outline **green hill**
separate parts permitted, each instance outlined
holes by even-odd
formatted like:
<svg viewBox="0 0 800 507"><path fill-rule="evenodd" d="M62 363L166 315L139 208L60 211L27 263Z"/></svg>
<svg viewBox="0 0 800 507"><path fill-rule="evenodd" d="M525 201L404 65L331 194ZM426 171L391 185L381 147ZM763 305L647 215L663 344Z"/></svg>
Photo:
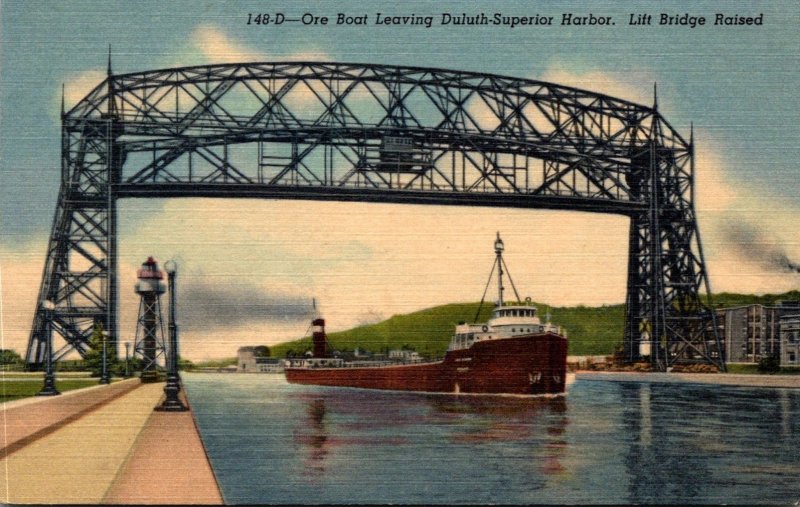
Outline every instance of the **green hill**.
<svg viewBox="0 0 800 507"><path fill-rule="evenodd" d="M796 301L800 300L800 291L795 290L780 294L751 295L731 293L720 293L713 296L713 301L714 307L727 307L751 304L773 305L782 300L792 300Z"/></svg>
<svg viewBox="0 0 800 507"><path fill-rule="evenodd" d="M426 356L444 355L455 327L461 321L473 321L480 303L460 303L440 306L403 315L396 315L385 321L375 324L362 326L342 332L329 333L328 340L339 351L351 351L356 348L376 352L409 347ZM593 308L584 307L560 308L535 303L543 317L549 310L553 321L567 329L569 338L569 354L596 355L611 353L615 345L622 342L624 306L618 305ZM271 347L273 357L282 357L288 352L301 353L311 348L311 338L307 337L300 340L279 344ZM487 321L492 309L492 304L484 304L477 322Z"/></svg>
<svg viewBox="0 0 800 507"><path fill-rule="evenodd" d="M336 349L342 351L353 351L356 347L373 352L378 352L409 347L426 356L443 355L448 345L455 326L460 321L473 322L479 303L458 303L435 307L403 315L396 315L382 322L328 334L329 341ZM535 302L541 318L550 312L553 322L567 329L570 355L601 355L613 353L615 347L623 342L624 304L595 307L553 307ZM714 296L714 307L724 307L751 304L773 304L781 300L800 300L800 291L792 291L782 294L753 295L722 293ZM300 340L279 344L271 347L272 357L284 357L288 351L299 354L311 349L311 338L307 337ZM484 304L477 321L482 322L489 318L492 304Z"/></svg>

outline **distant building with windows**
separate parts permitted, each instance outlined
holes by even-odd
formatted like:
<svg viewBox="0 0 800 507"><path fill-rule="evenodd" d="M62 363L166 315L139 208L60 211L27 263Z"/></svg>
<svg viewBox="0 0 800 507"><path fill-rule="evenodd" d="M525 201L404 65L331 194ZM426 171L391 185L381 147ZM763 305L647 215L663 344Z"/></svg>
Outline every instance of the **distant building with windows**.
<svg viewBox="0 0 800 507"><path fill-rule="evenodd" d="M405 350L395 349L397 350L389 350L389 359L395 361L399 361L409 363L416 363L422 361L422 358L419 353L415 351Z"/></svg>
<svg viewBox="0 0 800 507"><path fill-rule="evenodd" d="M739 363L756 363L765 357L774 356L779 357L782 365L800 365L797 331L800 320L800 301L783 301L773 306L756 304L716 309L717 326L724 350L726 362Z"/></svg>
<svg viewBox="0 0 800 507"><path fill-rule="evenodd" d="M255 347L251 346L238 348L237 355L237 372L244 373L282 373L284 369L284 365L283 361L277 358L265 357L258 357L255 353Z"/></svg>
<svg viewBox="0 0 800 507"><path fill-rule="evenodd" d="M796 312L788 313L781 316L779 323L782 347L781 352L781 365L792 366L800 366L800 307Z"/></svg>

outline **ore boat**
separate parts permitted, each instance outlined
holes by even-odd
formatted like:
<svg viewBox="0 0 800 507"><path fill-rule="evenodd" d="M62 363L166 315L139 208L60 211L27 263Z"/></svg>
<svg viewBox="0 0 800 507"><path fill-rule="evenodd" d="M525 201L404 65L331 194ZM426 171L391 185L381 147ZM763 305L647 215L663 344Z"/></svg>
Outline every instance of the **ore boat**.
<svg viewBox="0 0 800 507"><path fill-rule="evenodd" d="M498 233L495 243L496 259L492 269L498 271L498 301L486 323L461 323L457 325L445 356L440 360L407 364L372 364L362 361L346 361L333 355L326 336L324 318L315 318L312 323L313 352L309 357L286 359L285 374L289 383L390 390L448 393L473 393L527 395L558 394L565 392L567 345L566 332L548 320L542 323L529 297L522 303L509 276L518 301L509 304L503 301L503 273L508 271L502 256L504 245Z"/></svg>

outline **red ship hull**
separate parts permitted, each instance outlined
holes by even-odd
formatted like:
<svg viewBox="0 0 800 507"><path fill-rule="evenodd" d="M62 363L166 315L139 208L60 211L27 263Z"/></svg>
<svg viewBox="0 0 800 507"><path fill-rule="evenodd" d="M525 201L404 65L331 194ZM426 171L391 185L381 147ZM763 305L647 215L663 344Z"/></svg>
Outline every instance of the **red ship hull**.
<svg viewBox="0 0 800 507"><path fill-rule="evenodd" d="M466 349L449 351L442 361L434 363L369 367L303 368L291 367L285 369L286 378L290 383L391 390L456 393L476 393L529 395L563 393L565 389L566 371L567 339L552 333L541 333L503 339L480 341Z"/></svg>

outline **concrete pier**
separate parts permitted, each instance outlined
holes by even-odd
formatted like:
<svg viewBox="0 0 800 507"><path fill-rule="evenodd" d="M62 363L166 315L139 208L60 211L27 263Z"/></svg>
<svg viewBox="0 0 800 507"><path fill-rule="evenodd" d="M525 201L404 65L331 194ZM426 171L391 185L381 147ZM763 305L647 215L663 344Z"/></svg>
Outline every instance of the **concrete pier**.
<svg viewBox="0 0 800 507"><path fill-rule="evenodd" d="M171 504L222 504L222 497L201 441L191 412L154 412L147 421L124 465L103 498L103 504L139 504L148 503Z"/></svg>
<svg viewBox="0 0 800 507"><path fill-rule="evenodd" d="M800 375L763 375L718 373L712 374L682 373L642 372L583 371L578 371L575 375L577 380L594 381L637 382L670 383L690 383L748 387L789 388L800 388Z"/></svg>
<svg viewBox="0 0 800 507"><path fill-rule="evenodd" d="M190 412L172 413L152 411L163 398L163 384L143 384L133 379L108 385L73 391L57 397L33 398L3 404L1 408L3 428L0 455L0 469L3 473L0 501L4 503L87 503L222 504L221 495Z"/></svg>

